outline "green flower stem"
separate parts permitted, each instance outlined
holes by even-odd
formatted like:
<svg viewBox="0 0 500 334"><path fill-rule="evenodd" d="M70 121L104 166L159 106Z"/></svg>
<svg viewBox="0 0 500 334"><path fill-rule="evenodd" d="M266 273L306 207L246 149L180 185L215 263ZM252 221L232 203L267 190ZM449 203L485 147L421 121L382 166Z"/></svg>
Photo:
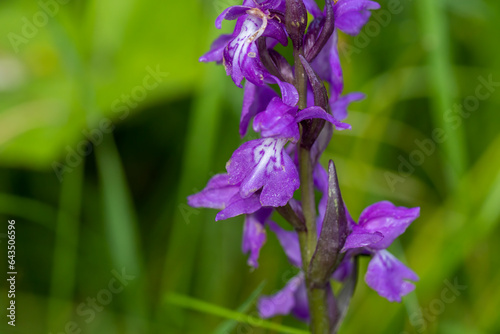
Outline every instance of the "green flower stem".
<svg viewBox="0 0 500 334"><path fill-rule="evenodd" d="M307 247L300 249L306 261L303 261L304 271L306 272L316 246L317 241L316 224L316 216L314 190L314 186L312 174L313 170L309 150L299 145L299 161L302 207L305 219L307 239ZM299 100L298 105L301 110L307 107L307 79L305 70L300 60L300 55L303 55L303 49L298 50L294 50L295 70L295 85L299 95Z"/></svg>
<svg viewBox="0 0 500 334"><path fill-rule="evenodd" d="M310 328L313 334L329 334L329 326L328 307L326 295L326 287L313 287L310 283L311 279L308 275L309 264L316 248L317 241L316 222L316 216L313 175L313 168L311 159L310 150L299 145L299 166L301 197L303 211L305 220L306 230L298 232L303 268L306 277L307 293L311 319ZM295 85L299 95L299 100L298 105L301 110L307 107L307 77L299 56L303 54L303 50L294 50L295 70Z"/></svg>
<svg viewBox="0 0 500 334"><path fill-rule="evenodd" d="M316 225L316 212L315 207L314 186L312 172L312 164L310 156L310 151L300 146L299 151L300 183L302 206L306 224L307 242L307 246L305 250L306 260L303 264L305 273L306 272L315 249L316 249L317 240Z"/></svg>
<svg viewBox="0 0 500 334"><path fill-rule="evenodd" d="M309 305L311 316L311 320L310 327L312 334L330 334L329 308L327 302L327 287L321 288L312 288L308 283L308 293Z"/></svg>
<svg viewBox="0 0 500 334"><path fill-rule="evenodd" d="M307 230L299 232L299 240L301 251L301 255L303 266L303 270L306 276L306 283L311 320L310 327L312 334L329 334L329 325L328 308L326 294L326 287L314 287L311 283L312 279L309 276L309 264L316 248L317 241L316 224L316 218L312 170L312 165L310 157L310 151L301 147L299 151L300 174L302 206Z"/></svg>
<svg viewBox="0 0 500 334"><path fill-rule="evenodd" d="M295 74L295 86L298 92L299 96L299 100L298 105L301 110L307 108L307 79L305 70L301 62L300 57L301 55L304 56L303 50L296 50L295 48L294 52Z"/></svg>

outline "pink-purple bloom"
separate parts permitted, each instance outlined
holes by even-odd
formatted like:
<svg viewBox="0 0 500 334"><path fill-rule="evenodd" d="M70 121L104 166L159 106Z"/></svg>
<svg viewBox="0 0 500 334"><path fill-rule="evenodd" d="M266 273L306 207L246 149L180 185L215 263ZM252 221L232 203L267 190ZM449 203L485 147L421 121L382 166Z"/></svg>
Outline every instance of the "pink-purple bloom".
<svg viewBox="0 0 500 334"><path fill-rule="evenodd" d="M352 230L345 243L343 251L354 250L360 252L364 252L373 255L368 268L365 278L367 284L381 295L390 301L401 301L401 297L412 291L416 287L407 280L418 281L418 277L412 270L408 268L385 249L389 247L397 237L401 235L406 229L419 215L420 208L413 208L397 207L388 201L383 201L372 205L365 209L360 216L359 223L352 226Z"/></svg>
<svg viewBox="0 0 500 334"><path fill-rule="evenodd" d="M326 0L322 11L314 0L244 0L242 5L229 7L218 16L214 25L220 29L224 20L236 20L233 34L222 35L214 41L209 51L199 59L203 62L215 62L224 66L226 73L238 87L244 88L244 96L239 128L240 137L246 136L250 123L252 130L261 137L245 142L235 150L226 165L226 173L213 176L202 191L188 197L190 206L219 209L215 220L223 220L244 214L242 251L248 255L248 265L257 268L260 251L267 239L267 226L275 234L289 261L299 272L278 293L260 298L257 307L262 318L291 313L303 321L314 319L315 313L310 314L308 302L308 290L321 288L325 292L325 308L331 329L335 328L347 309L348 299L337 303L331 288L331 279L342 283L348 294L353 294L357 275L357 259L361 256L371 256L365 278L366 283L380 295L390 301L398 301L415 288L413 281L418 281L418 276L386 250L419 215L419 208L398 207L387 201L378 202L366 208L360 215L359 223L355 223L344 205L333 160L329 164L328 173L319 163L320 157L327 147L334 130L351 129L350 125L341 121L347 118L347 105L364 98L364 94L355 92L343 95L344 81L338 49L339 31L356 36L370 18L371 11L381 7L377 2L366 0ZM315 187L322 195L315 211L314 207L303 205L293 197L301 185L312 192ZM274 48L278 44L287 45L290 38L294 53L294 67ZM296 229L290 232L271 220L273 213L279 213ZM318 240L313 249L308 249L299 233L313 233L317 235ZM314 193L309 193L309 203L314 201ZM315 19L308 23L308 12ZM303 167L310 177L303 178ZM312 257L305 260L304 254Z"/></svg>
<svg viewBox="0 0 500 334"><path fill-rule="evenodd" d="M299 179L298 172L292 160L284 149L287 139L283 138L264 138L246 142L235 151L226 166L229 176L229 182L232 184L239 184L239 195L243 198L248 198L260 190L260 202L262 206L278 207L286 205L288 201L292 198L294 192L299 186Z"/></svg>
<svg viewBox="0 0 500 334"><path fill-rule="evenodd" d="M223 63L227 73L238 87L242 87L241 83L244 78L249 82L260 87L266 84L278 84L281 90L284 103L298 99L297 92L293 85L283 81L268 71L262 63L258 43L259 38L269 38L272 44L278 42L286 46L288 42L287 35L279 17L276 13L284 10L284 1L271 0L259 2L250 0L245 0L243 6L233 6L228 8L220 14L216 21L216 27L220 29L223 20L237 20L233 34L220 36L212 45L211 50L199 59L203 62L212 62Z"/></svg>

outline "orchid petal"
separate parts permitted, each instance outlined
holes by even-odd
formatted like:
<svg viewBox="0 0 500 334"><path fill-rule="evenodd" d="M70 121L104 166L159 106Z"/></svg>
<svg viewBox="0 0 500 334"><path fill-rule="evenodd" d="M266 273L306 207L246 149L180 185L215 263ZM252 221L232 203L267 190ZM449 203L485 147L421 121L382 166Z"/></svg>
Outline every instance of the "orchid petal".
<svg viewBox="0 0 500 334"><path fill-rule="evenodd" d="M415 281L419 280L418 276L410 269L403 264L390 253L387 251L383 250L377 252L370 262L365 277L366 283L380 295L388 300L392 302L396 301L401 303L401 297L409 293L414 290L415 286L414 284L407 281L408 280Z"/></svg>

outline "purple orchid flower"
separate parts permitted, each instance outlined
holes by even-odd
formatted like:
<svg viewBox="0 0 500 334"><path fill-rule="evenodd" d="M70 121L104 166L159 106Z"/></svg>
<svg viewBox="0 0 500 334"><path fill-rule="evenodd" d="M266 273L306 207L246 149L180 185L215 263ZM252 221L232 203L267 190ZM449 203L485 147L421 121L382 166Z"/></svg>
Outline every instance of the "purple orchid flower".
<svg viewBox="0 0 500 334"><path fill-rule="evenodd" d="M408 268L385 249L390 246L395 239L403 233L406 229L419 215L420 208L413 208L397 207L386 201L382 201L374 204L365 209L361 214L359 224L352 225L352 231L348 236L342 251L352 250L371 254L373 257L369 264L365 279L366 283L383 297L391 301L401 302L401 297L414 290L415 286L406 280L418 281L418 277L412 270Z"/></svg>
<svg viewBox="0 0 500 334"><path fill-rule="evenodd" d="M267 84L279 84L284 102L294 106L298 100L298 94L294 86L269 73L261 61L259 48L256 42L261 38L269 38L286 46L288 41L284 26L279 18L275 13L279 13L284 10L285 1L271 0L260 2L246 0L242 6L232 6L223 11L216 20L216 27L220 29L223 20L237 20L233 34L220 36L212 45L210 51L201 57L199 61L206 62L214 61L218 63L223 63L227 74L231 76L234 82L238 87L242 87L241 83L244 78L255 85L260 86Z"/></svg>
<svg viewBox="0 0 500 334"><path fill-rule="evenodd" d="M266 1L259 4L255 1L251 0L245 0L243 6L232 6L224 10L216 19L215 24L218 29L221 29L223 20L233 20L237 19L237 23L235 28L233 34L228 34L222 35L213 42L210 51L198 59L202 62L209 62L214 61L220 64L223 62L223 53L228 44L240 34L243 23L249 14L261 19L257 27L257 33L250 42L255 42L256 39L264 34L268 24L268 20L272 20L274 17L269 10L284 10L285 5L284 1ZM270 36L281 42L285 45L288 43L283 27L277 27L276 24L280 21L269 24L275 26L268 29L271 30L275 28L276 36ZM271 34L272 30L266 33Z"/></svg>
<svg viewBox="0 0 500 334"><path fill-rule="evenodd" d="M260 200L262 206L280 207L286 205L300 185L298 171L293 161L284 149L288 141L294 143L298 142L300 135L298 123L305 119L321 118L328 121L342 129L349 129L350 125L338 121L320 107L314 106L298 111L298 107L291 107L283 102L280 98L274 97L269 103L266 109L255 116L254 123L254 130L261 133L264 138L250 141L243 144L235 151L226 166L230 184L240 184L240 196L245 199L261 189Z"/></svg>
<svg viewBox="0 0 500 334"><path fill-rule="evenodd" d="M390 301L399 301L416 287L411 281L418 281L418 276L386 250L398 236L402 234L419 215L419 208L396 207L391 202L381 202L371 205L362 212L358 224L352 219L343 202L333 161L329 163L328 172L318 163L332 136L334 127L339 130L350 129L350 125L342 122L347 116L347 108L350 103L365 98L361 93L343 94L344 80L338 52L338 31L357 36L368 21L372 10L380 8L378 3L368 0L325 0L324 11L320 9L314 0L244 0L242 5L229 7L217 17L215 24L220 30L223 20L236 20L234 33L218 37L207 53L199 59L204 62L213 61L224 66L227 74L239 88L245 79L243 106L238 133L244 137L253 118L253 130L261 135L260 139L248 141L235 150L226 165L227 174L214 175L202 191L187 198L190 206L220 209L215 220L221 220L244 214L242 251L248 255L248 265L257 268L260 251L267 239L266 226L275 234L291 264L299 269L299 273L288 282L283 289L272 295L261 297L257 307L262 318L292 313L299 319L317 324L318 319L330 318L329 331L336 331L344 316L357 279L357 260L362 254L371 256L365 278L366 283L380 295ZM309 198L314 199L313 187L323 194L318 204L317 215L310 206L304 213L300 203L292 197L303 181L304 193ZM295 65L289 64L286 58L274 49L277 44L287 45L289 38L292 42ZM269 219L275 210L294 226L295 231L287 231ZM308 300L316 290L322 290L322 307L309 311ZM299 244L299 233L314 233L315 228L319 240L314 250L310 242ZM344 283L336 302L330 284L332 279ZM302 256L313 254L306 268L303 269ZM312 325L313 332L326 332L324 327ZM278 84L280 95L271 88L270 84ZM314 20L308 24L307 11L313 15ZM328 82L329 94L323 81ZM299 168L303 177L299 179Z"/></svg>
<svg viewBox="0 0 500 334"><path fill-rule="evenodd" d="M284 149L287 142L296 143L300 137L298 123L304 119L319 118L325 119L340 128L349 128L349 125L339 122L332 116L319 107L313 106L298 112L298 107L291 107L281 101L278 97L274 97L265 110L257 115L254 122L254 129L260 132L265 138L246 142L235 151L226 166L228 174L220 174L213 177L203 191L188 198L189 204L195 207L203 207L216 208L222 210L216 215L216 220L222 220L242 214L250 214L258 210L262 207L280 207L286 205L300 185L297 168L288 154Z"/></svg>
<svg viewBox="0 0 500 334"><path fill-rule="evenodd" d="M240 184L239 193L242 198L248 198L260 190L260 202L262 206L267 206L276 207L285 206L292 197L294 192L299 186L299 177L298 172L293 162L284 149L287 139L281 138L266 138L249 141L243 144L235 151L226 166L229 176L229 182L232 184Z"/></svg>

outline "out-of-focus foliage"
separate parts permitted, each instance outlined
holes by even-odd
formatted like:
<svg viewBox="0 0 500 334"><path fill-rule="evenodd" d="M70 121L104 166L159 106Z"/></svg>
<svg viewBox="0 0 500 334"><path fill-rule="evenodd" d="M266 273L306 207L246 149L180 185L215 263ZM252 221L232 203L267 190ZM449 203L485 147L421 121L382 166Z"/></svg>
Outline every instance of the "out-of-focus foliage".
<svg viewBox="0 0 500 334"><path fill-rule="evenodd" d="M196 61L219 33L213 23L217 14L236 0L135 1L131 0L3 0L0 4L0 242L0 280L6 281L6 221L15 218L17 231L17 325L14 329L1 322L2 333L61 333L81 329L81 333L277 333L294 327L299 334L306 326L289 317L271 319L271 325L255 318L256 293L274 293L294 274L274 236L269 234L256 271L250 271L241 250L242 217L214 223L215 211L188 208L185 197L203 187L211 175L222 171L233 150L241 143L237 129L243 91L234 86L221 67ZM500 205L500 115L500 44L500 2L493 0L380 0L381 7L359 37L341 36L341 53L347 92L362 91L368 98L352 106L348 120L354 130L335 133L323 160L335 159L345 202L354 218L370 203L386 199L403 206L421 206L421 216L391 250L421 276L415 291L398 304L388 302L365 286L362 276L341 333L500 333L500 265ZM123 271L132 277L120 292L110 292L110 282ZM6 285L1 284L0 295L7 296ZM231 31L232 24L225 22L223 32ZM0 307L5 311L7 298L1 298ZM368 263L361 261L362 275Z"/></svg>

